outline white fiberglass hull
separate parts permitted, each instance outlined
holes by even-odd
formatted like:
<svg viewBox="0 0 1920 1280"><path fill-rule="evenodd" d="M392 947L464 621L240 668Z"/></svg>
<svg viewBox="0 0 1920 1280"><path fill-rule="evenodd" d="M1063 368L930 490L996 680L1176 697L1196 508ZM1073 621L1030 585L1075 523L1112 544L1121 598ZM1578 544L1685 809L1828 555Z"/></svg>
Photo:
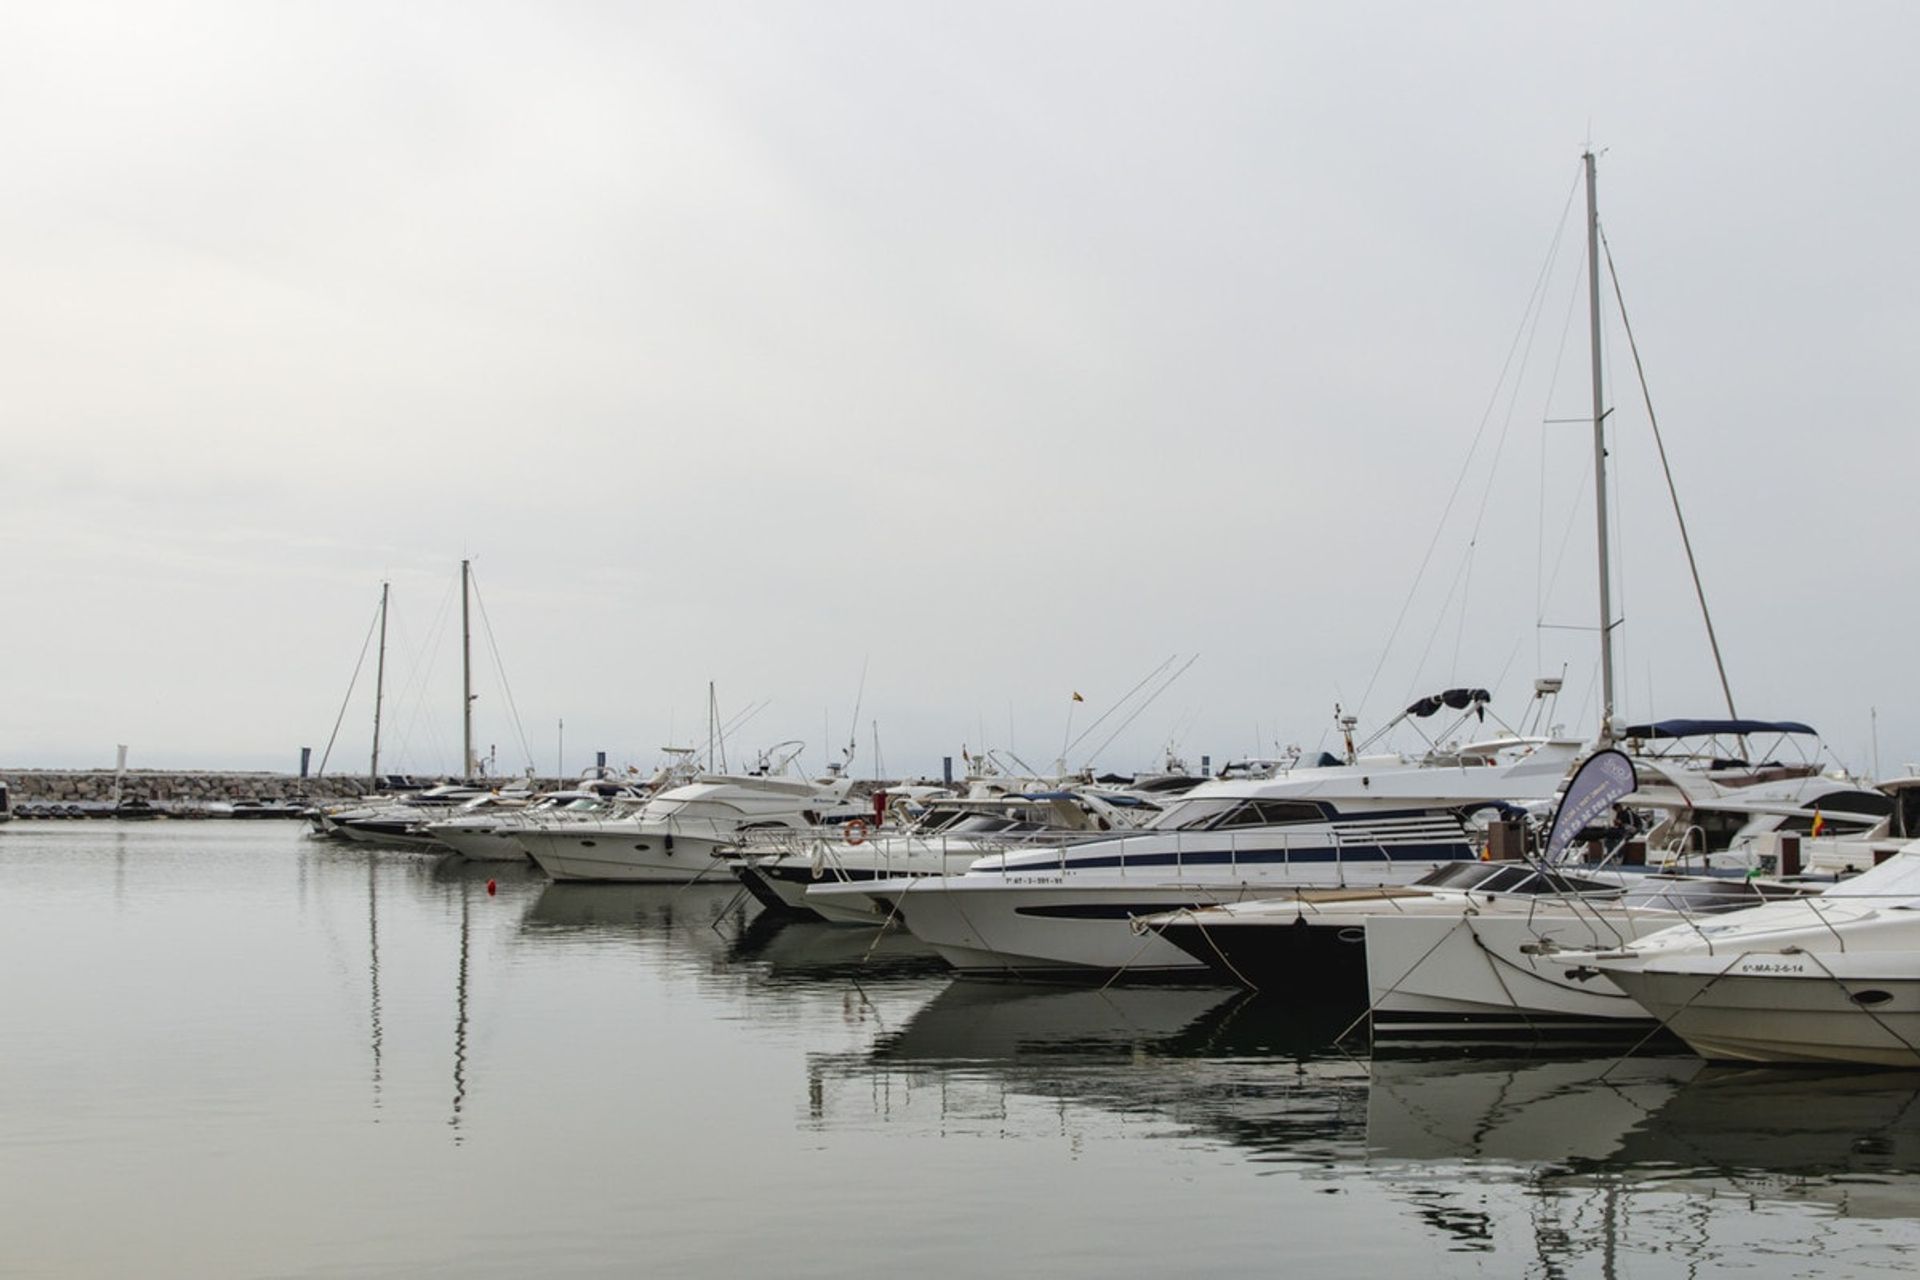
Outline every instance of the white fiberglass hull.
<svg viewBox="0 0 1920 1280"><path fill-rule="evenodd" d="M524 862L530 857L519 837L521 828L509 826L488 828L460 826L456 824L432 824L427 829L428 834L469 861L502 862Z"/></svg>
<svg viewBox="0 0 1920 1280"><path fill-rule="evenodd" d="M728 869L714 857L726 838L678 832L669 835L628 821L617 828L531 830L521 833L520 840L531 857L552 880L559 882L686 883L698 880L724 881Z"/></svg>
<svg viewBox="0 0 1920 1280"><path fill-rule="evenodd" d="M1522 1032L1572 1031L1643 1024L1650 1019L1646 1011L1604 975L1539 946L1543 937L1564 948L1611 946L1674 923L1673 914L1584 908L1570 912L1544 905L1526 913L1498 914L1482 910L1444 914L1428 912L1382 913L1364 920L1369 999L1376 1034L1425 1034L1459 1031L1465 1027Z"/></svg>
<svg viewBox="0 0 1920 1280"><path fill-rule="evenodd" d="M813 914L834 923L869 925L889 915L891 908L858 890L866 885L898 877L962 874L984 851L978 847L957 846L944 852L916 852L905 854L883 850L865 858L841 854L821 859L786 857L739 867L736 872L764 902L770 897L786 909ZM824 892L844 888L842 893Z"/></svg>
<svg viewBox="0 0 1920 1280"><path fill-rule="evenodd" d="M1206 965L1154 933L1136 933L1131 922L1138 916L1273 894L1272 886L1145 883L1019 885L930 877L875 886L868 896L886 903L912 932L962 973L994 976L1087 977L1120 971L1135 977L1205 974Z"/></svg>
<svg viewBox="0 0 1920 1280"><path fill-rule="evenodd" d="M805 890L803 901L806 908L829 923L871 926L894 922L894 898L886 894L876 894L868 891L870 887L879 884L897 885L896 881L854 880L823 880Z"/></svg>
<svg viewBox="0 0 1920 1280"><path fill-rule="evenodd" d="M1609 976L1703 1058L1773 1063L1839 1063L1908 1068L1920 1066L1920 972L1914 952L1849 956L1759 953L1671 968L1608 966Z"/></svg>
<svg viewBox="0 0 1920 1280"><path fill-rule="evenodd" d="M418 827L395 822L352 821L336 823L327 833L333 838L349 842L398 849L439 850L442 846Z"/></svg>
<svg viewBox="0 0 1920 1280"><path fill-rule="evenodd" d="M961 877L934 877L902 882L907 891L886 894L889 905L897 901L906 926L964 972L1009 974L1078 969L1136 975L1200 973L1206 964L1156 933L1135 931L1135 918L1188 908L1283 896L1307 890L1359 889L1408 884L1438 864L1424 858L1339 865L1325 862L1250 861L1236 877L1221 873L1228 868L1200 867L1180 875L1163 866L1052 872L1022 869L1017 872L976 871Z"/></svg>
<svg viewBox="0 0 1920 1280"><path fill-rule="evenodd" d="M1586 954L1584 961L1599 969L1704 1057L1747 1062L1844 1063L1920 1067L1920 840L1880 866L1835 885L1819 896L1767 904L1661 930L1615 951Z"/></svg>

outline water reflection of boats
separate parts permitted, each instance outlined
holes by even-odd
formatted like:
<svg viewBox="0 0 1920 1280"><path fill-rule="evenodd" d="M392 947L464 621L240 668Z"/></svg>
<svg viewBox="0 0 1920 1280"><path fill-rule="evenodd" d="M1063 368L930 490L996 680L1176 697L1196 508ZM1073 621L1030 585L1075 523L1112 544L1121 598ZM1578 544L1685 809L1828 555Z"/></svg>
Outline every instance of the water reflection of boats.
<svg viewBox="0 0 1920 1280"><path fill-rule="evenodd" d="M1194 1026L1206 1012L1240 997L1235 989L1212 986L1117 987L1106 989L1051 989L985 980L954 980L898 1031L881 1038L872 1051L876 1061L993 1063L1016 1068L1024 1059L1065 1057L1099 1061L1167 1041Z"/></svg>
<svg viewBox="0 0 1920 1280"><path fill-rule="evenodd" d="M1656 1114L1624 1135L1610 1163L1645 1170L1671 1170L1660 1179L1675 1189L1727 1185L1756 1198L1823 1204L1851 1217L1911 1219L1920 1215L1920 1071L1836 1071L1708 1065L1672 1094Z"/></svg>
<svg viewBox="0 0 1920 1280"><path fill-rule="evenodd" d="M1593 1058L1508 1062L1375 1062L1369 1094L1367 1148L1372 1162L1472 1164L1483 1182L1504 1168L1512 1178L1553 1190L1600 1186L1818 1205L1847 1216L1913 1218L1920 1203L1920 1072L1839 1072L1813 1075L1797 1070L1720 1067L1679 1056L1624 1060Z"/></svg>
<svg viewBox="0 0 1920 1280"><path fill-rule="evenodd" d="M765 966L766 976L774 980L887 979L948 974L948 966L932 949L902 928L849 928L782 912L764 911L754 917L738 935L730 949L730 959Z"/></svg>
<svg viewBox="0 0 1920 1280"><path fill-rule="evenodd" d="M1302 1020L1297 1012L1224 988L1148 987L1052 989L960 979L860 1055L818 1055L809 1061L817 1115L855 1122L868 1107L882 1121L914 1121L932 1105L940 1132L965 1132L969 1121L1000 1137L1026 1113L1051 1131L1072 1106L1072 1131L1099 1131L1102 1119L1148 1116L1265 1164L1292 1166L1316 1177L1368 1179L1420 1204L1457 1182L1547 1198L1567 1213L1616 1212L1628 1197L1678 1194L1705 1214L1764 1201L1848 1217L1913 1217L1920 1200L1920 1073L1860 1073L1810 1077L1803 1072L1724 1069L1685 1055L1354 1059L1330 1047L1339 1029ZM1675 1201L1642 1199L1636 1212L1660 1217ZM1441 1213L1434 1226L1452 1239L1461 1225ZM1567 1251L1543 1239L1536 1247L1556 1255ZM1023 1114L1019 1098L1044 1105Z"/></svg>
<svg viewBox="0 0 1920 1280"><path fill-rule="evenodd" d="M522 918L521 935L528 939L563 939L585 935L590 941L626 941L646 945L682 936L712 941L697 949L718 956L753 912L736 885L601 884L548 882Z"/></svg>
<svg viewBox="0 0 1920 1280"><path fill-rule="evenodd" d="M1390 1161L1479 1161L1526 1164L1575 1160L1603 1161L1619 1148L1623 1134L1661 1107L1703 1064L1687 1056L1617 1060L1607 1057L1554 1058L1534 1060L1374 1060L1369 1091L1367 1132L1369 1156Z"/></svg>
<svg viewBox="0 0 1920 1280"><path fill-rule="evenodd" d="M543 887L550 882L529 862L523 864L477 863L457 854L450 853L437 856L427 865L429 877L434 883L480 886L494 880L503 890L519 885L523 891Z"/></svg>
<svg viewBox="0 0 1920 1280"><path fill-rule="evenodd" d="M1021 1099L1037 1100L1050 1131L1066 1121L1057 1104L1074 1104L1073 1131L1103 1128L1100 1116L1142 1117L1221 1137L1279 1161L1314 1164L1363 1157L1366 1067L1362 1061L1324 1052L1340 1030L1232 987L1153 984L1095 989L964 978L955 980L896 1029L858 1055L816 1055L808 1066L816 1117L855 1120L869 1107L881 1122L911 1122L924 1115L945 1134L977 1123L1002 1136Z"/></svg>

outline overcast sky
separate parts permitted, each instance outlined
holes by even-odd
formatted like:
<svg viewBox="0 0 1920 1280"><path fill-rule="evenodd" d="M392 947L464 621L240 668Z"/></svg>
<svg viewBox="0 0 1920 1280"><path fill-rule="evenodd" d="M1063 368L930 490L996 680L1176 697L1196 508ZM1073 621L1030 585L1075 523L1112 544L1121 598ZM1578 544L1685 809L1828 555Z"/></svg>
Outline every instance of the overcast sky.
<svg viewBox="0 0 1920 1280"><path fill-rule="evenodd" d="M386 580L393 582L387 764L426 773L458 766L458 561L472 557L518 726L484 639L476 644L478 738L505 771L564 763L652 763L667 742L705 742L709 680L726 716L759 704L731 756L789 738L843 745L859 697L859 772L915 773L988 745L1042 764L1170 654L1198 660L1098 756L1116 770L1322 743L1338 702L1376 728L1409 700L1455 683L1487 686L1516 723L1538 674L1566 674L1557 720L1585 733L1598 717L1590 429L1588 377L1579 156L1600 149L1600 207L1742 715L1809 720L1852 768L1885 772L1920 759L1914 511L1917 308L1914 5L1136 4L0 3L0 548L0 766L108 764L123 741L136 765L294 768L301 745L325 748ZM1618 498L1622 716L1714 715L1724 710L1618 318L1607 339ZM366 767L371 655L328 769Z"/></svg>

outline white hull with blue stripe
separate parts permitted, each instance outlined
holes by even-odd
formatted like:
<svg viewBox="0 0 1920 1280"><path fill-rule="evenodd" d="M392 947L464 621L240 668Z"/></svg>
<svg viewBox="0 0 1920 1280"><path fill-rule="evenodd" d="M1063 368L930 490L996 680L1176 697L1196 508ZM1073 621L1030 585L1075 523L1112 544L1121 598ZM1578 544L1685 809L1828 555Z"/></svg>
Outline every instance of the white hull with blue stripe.
<svg viewBox="0 0 1920 1280"><path fill-rule="evenodd" d="M860 891L894 911L910 930L963 972L1009 976L1060 976L1120 971L1137 976L1203 973L1201 962L1163 939L1135 932L1133 919L1158 912L1308 891L1408 884L1444 863L1478 856L1479 848L1466 820L1476 810L1550 800L1581 748L1574 741L1510 740L1442 766L1375 761L1306 770L1265 780L1216 781L1195 789L1141 832L980 859L964 875L869 883Z"/></svg>

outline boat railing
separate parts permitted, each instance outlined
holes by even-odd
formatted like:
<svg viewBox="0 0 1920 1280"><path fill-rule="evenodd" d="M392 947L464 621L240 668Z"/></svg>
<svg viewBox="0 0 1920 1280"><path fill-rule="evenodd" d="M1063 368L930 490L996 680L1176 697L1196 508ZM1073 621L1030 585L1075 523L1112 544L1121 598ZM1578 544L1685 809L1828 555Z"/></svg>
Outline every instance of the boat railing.
<svg viewBox="0 0 1920 1280"><path fill-rule="evenodd" d="M1686 870L1696 852L1704 860L1709 852L1709 842L1706 832L1698 823L1683 826L1657 850L1662 865Z"/></svg>
<svg viewBox="0 0 1920 1280"><path fill-rule="evenodd" d="M757 862L786 857L810 857L822 868L840 866L851 856L858 855L862 869L917 871L936 861L942 873L953 870L949 864L957 858L969 863L983 857L1024 852L1037 848L1070 844L1090 837L1080 833L1048 829L1014 832L971 833L921 832L911 829L877 829L858 842L848 841L843 825L832 824L801 828L762 828L738 832L734 841L716 851L716 855Z"/></svg>

